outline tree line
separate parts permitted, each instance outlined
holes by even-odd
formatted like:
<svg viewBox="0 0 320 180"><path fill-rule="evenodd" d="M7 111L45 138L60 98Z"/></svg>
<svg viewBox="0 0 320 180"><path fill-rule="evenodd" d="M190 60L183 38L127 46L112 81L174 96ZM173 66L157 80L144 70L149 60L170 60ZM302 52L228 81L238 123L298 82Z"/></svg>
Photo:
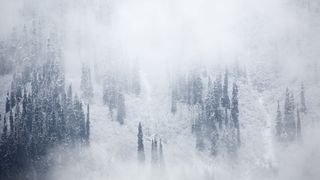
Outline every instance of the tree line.
<svg viewBox="0 0 320 180"><path fill-rule="evenodd" d="M204 77L195 72L191 73L186 77L179 77L172 89L171 100L171 111L174 115L178 109L178 103L183 103L194 109L195 115L192 126L192 131L196 138L196 148L201 151L208 150L214 157L220 153L225 153L236 154L241 144L238 101L238 86L236 82L233 82L231 99L229 95L229 73L226 69L223 80L221 74L218 74L214 81L210 76Z"/></svg>
<svg viewBox="0 0 320 180"><path fill-rule="evenodd" d="M306 115L307 111L305 95L305 88L303 83L301 84L300 95L300 105L298 102L296 105L294 94L288 87L286 90L285 95L284 110L282 111L280 107L280 101L278 101L277 111L276 115L275 124L275 136L278 141L279 142L286 143L293 142L300 139L301 141L302 131L301 113Z"/></svg>
<svg viewBox="0 0 320 180"><path fill-rule="evenodd" d="M65 91L65 79L60 60L57 56L56 51L50 48L50 43L48 47L47 61L42 65L27 71L28 73L15 74L11 84L11 90L7 94L5 106L5 110L0 119L3 119L3 127L0 144L0 179L44 179L48 171L57 161L50 152L54 149L61 149L61 161L67 157L63 153L66 148L74 148L80 150L89 144L90 138L90 127L89 104L85 107L81 100L73 93L71 84Z"/></svg>

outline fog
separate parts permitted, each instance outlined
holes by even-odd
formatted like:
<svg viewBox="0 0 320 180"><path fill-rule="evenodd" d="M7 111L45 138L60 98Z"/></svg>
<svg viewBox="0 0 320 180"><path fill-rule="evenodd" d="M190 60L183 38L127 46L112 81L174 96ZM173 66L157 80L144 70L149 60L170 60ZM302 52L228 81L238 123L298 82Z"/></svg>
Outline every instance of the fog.
<svg viewBox="0 0 320 180"><path fill-rule="evenodd" d="M66 161L63 165L53 168L50 172L50 179L109 179L113 180L146 179L170 179L174 180L197 179L205 180L214 179L226 180L230 179L315 180L320 179L320 160L319 121L320 101L312 96L317 96L320 59L320 3L315 0L168 0L14 0L0 0L0 40L5 40L11 37L13 32L20 31L34 21L42 22L44 40L54 36L61 51L67 83L72 85L75 92L80 92L81 68L86 63L92 70L92 76L100 76L93 81L94 97L90 146L83 151L81 157ZM240 85L240 117L244 141L236 159L224 154L214 158L194 149L194 138L190 133L189 125L193 115L189 109L183 106L181 112L176 116L171 116L170 111L169 89L174 81L175 76L192 71L215 71L224 72L224 69L231 69L238 63L248 76L236 80ZM128 108L127 124L123 127L110 121L107 109L102 103L102 81L106 71L115 69L122 71L133 65L139 66L142 93L140 99L130 97L125 101ZM310 110L305 117L304 135L301 141L284 146L278 144L272 137L277 99L283 100L286 86L292 88L298 98L299 88L302 81L306 84L308 100ZM149 163L151 138L155 135L162 137L164 141L164 149L165 167L153 167ZM136 143L137 125L140 121L144 123L146 163L142 165L137 162ZM70 149L69 154L76 150Z"/></svg>

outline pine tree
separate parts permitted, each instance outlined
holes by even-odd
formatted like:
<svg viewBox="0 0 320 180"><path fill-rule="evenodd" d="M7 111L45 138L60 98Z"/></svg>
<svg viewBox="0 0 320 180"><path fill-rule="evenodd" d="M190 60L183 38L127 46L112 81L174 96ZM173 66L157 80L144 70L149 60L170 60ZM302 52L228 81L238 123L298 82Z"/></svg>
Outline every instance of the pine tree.
<svg viewBox="0 0 320 180"><path fill-rule="evenodd" d="M295 114L294 97L292 93L291 94L288 88L287 88L286 92L285 103L284 118L283 122L284 126L283 125L286 138L284 138L288 141L292 141L295 139L296 135L296 131Z"/></svg>
<svg viewBox="0 0 320 180"><path fill-rule="evenodd" d="M221 98L222 94L221 83L221 77L219 76L214 83L214 90L213 94L214 98L212 103L214 114L214 118L219 125L219 129L222 129L223 121L223 112L221 108Z"/></svg>
<svg viewBox="0 0 320 180"><path fill-rule="evenodd" d="M138 158L139 162L144 162L145 160L144 146L143 141L143 135L142 126L140 122L139 121L138 132L138 136L137 134L138 140Z"/></svg>
<svg viewBox="0 0 320 180"><path fill-rule="evenodd" d="M11 110L11 106L10 103L11 105L9 97L9 93L7 93L6 100L5 109L5 113L7 113Z"/></svg>
<svg viewBox="0 0 320 180"><path fill-rule="evenodd" d="M211 155L216 156L218 153L218 146L219 134L217 129L215 125L212 130L213 130L211 134L210 140L211 142Z"/></svg>
<svg viewBox="0 0 320 180"><path fill-rule="evenodd" d="M125 101L124 97L122 93L119 93L118 98L117 113L117 120L121 125L124 124L124 120L126 116L126 112Z"/></svg>
<svg viewBox="0 0 320 180"><path fill-rule="evenodd" d="M306 113L307 111L305 97L305 90L303 82L301 85L300 99L301 103L300 101L301 105L300 110L302 113Z"/></svg>
<svg viewBox="0 0 320 180"><path fill-rule="evenodd" d="M231 117L233 122L236 129L237 143L236 143L239 148L241 142L240 139L240 131L239 120L239 116L238 99L238 87L236 83L234 83L233 86L232 98L231 113Z"/></svg>
<svg viewBox="0 0 320 180"><path fill-rule="evenodd" d="M8 133L8 129L7 124L6 115L4 115L4 121L2 133L1 138L1 143L0 144L6 142L7 141Z"/></svg>
<svg viewBox="0 0 320 180"><path fill-rule="evenodd" d="M15 92L12 88L10 95L10 102L11 110L16 104L16 99ZM12 87L13 89L13 84Z"/></svg>
<svg viewBox="0 0 320 180"><path fill-rule="evenodd" d="M208 90L205 101L205 108L206 122L206 126L208 130L209 135L210 134L214 125L214 120L215 104L215 83L214 86L210 77L208 80Z"/></svg>
<svg viewBox="0 0 320 180"><path fill-rule="evenodd" d="M86 126L86 142L89 146L90 140L90 116L89 103L87 106L87 111Z"/></svg>
<svg viewBox="0 0 320 180"><path fill-rule="evenodd" d="M171 113L175 114L177 110L177 95L175 90L173 88L171 96Z"/></svg>
<svg viewBox="0 0 320 180"><path fill-rule="evenodd" d="M153 139L152 140L151 155L151 162L154 166L155 165L158 163L158 146L156 138L155 138Z"/></svg>
<svg viewBox="0 0 320 180"><path fill-rule="evenodd" d="M159 160L160 166L163 166L164 164L164 159L163 148L162 139L160 139L159 150Z"/></svg>
<svg viewBox="0 0 320 180"><path fill-rule="evenodd" d="M280 108L280 104L278 100L277 116L276 117L276 129L275 127L276 131L276 136L280 141L282 134L283 129L282 120L282 114Z"/></svg>
<svg viewBox="0 0 320 180"><path fill-rule="evenodd" d="M10 135L13 136L14 134L14 127L15 129L14 124L14 119L12 110L10 110L9 120L10 124Z"/></svg>
<svg viewBox="0 0 320 180"><path fill-rule="evenodd" d="M202 104L202 93L203 87L202 83L201 78L202 77L198 76L194 79L193 86L193 102L194 106L196 104Z"/></svg>
<svg viewBox="0 0 320 180"><path fill-rule="evenodd" d="M301 125L300 112L298 108L297 109L297 138L300 139L301 139Z"/></svg>
<svg viewBox="0 0 320 180"><path fill-rule="evenodd" d="M222 107L225 107L223 108L228 107L226 108L230 109L230 101L228 93L228 70L226 70L224 80L223 90L222 101Z"/></svg>
<svg viewBox="0 0 320 180"><path fill-rule="evenodd" d="M155 150L155 146L154 141L152 138L151 145L151 164L154 164L155 162L155 152L154 154Z"/></svg>

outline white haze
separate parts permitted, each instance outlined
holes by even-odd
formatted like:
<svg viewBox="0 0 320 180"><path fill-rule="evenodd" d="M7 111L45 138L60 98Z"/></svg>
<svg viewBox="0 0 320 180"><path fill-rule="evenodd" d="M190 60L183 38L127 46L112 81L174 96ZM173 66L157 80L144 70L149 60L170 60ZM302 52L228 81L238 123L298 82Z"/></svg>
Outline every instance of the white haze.
<svg viewBox="0 0 320 180"><path fill-rule="evenodd" d="M167 93L153 93L149 91L163 91L174 72L193 68L219 65L224 68L236 61L247 68L249 75L263 79L270 75L265 67L277 62L282 76L277 90L282 91L285 87L293 84L292 80L305 80L310 87L313 82L306 81L313 76L313 68L319 65L320 51L320 4L314 0L310 9L301 8L298 0L144 0L63 0L59 1L37 0L0 0L0 37L4 38L9 36L13 28L23 28L23 24L31 20L23 15L22 8L35 13L44 19L50 35L50 30L59 32L62 39L63 56L68 81L78 88L82 62L88 63L93 67L96 62L102 70L112 61L122 64L139 62L143 85L143 96L141 100L129 99L127 103L129 108L140 111L149 110L140 114L131 113L132 120L125 128L110 124L107 119L106 108L98 104L92 106L100 113L92 116L101 121L93 122L91 147L84 153L85 157L52 171L52 179L109 179L113 180L146 179L154 179L154 174L158 174L159 179L185 180L192 179L208 180L214 179L225 180L234 179L245 180L249 179L310 180L320 180L320 153L319 132L310 127L304 129L310 132L305 135L303 143L280 149L274 144L270 144L262 138L254 136L256 132L243 131L249 142L243 147L237 160L231 160L226 157L210 158L195 151L193 137L188 134L190 124L182 119L175 125L166 108ZM138 121L144 121L147 138L156 133L165 136L165 155L166 165L165 172L149 167L150 138L145 140L147 161L145 166L141 166L136 163L136 126ZM256 122L254 118L258 117L263 110L259 109L253 116L243 113L242 117L253 118L240 120L254 122L258 125L271 120L266 117L256 118L264 122ZM274 113L275 95L270 95L271 91L264 94L268 100L266 104L267 112ZM259 93L251 99L245 98L255 92L248 87L240 89L242 97L252 104L251 100L260 97ZM161 125L167 123L164 128L155 133L155 124ZM319 111L319 101L315 101L313 111ZM99 86L95 91L95 100L99 100ZM270 126L264 126L260 129L273 130ZM187 116L180 113L179 117L189 120ZM259 74L258 65L265 74ZM246 123L243 127L253 127ZM315 93L316 86L310 91ZM152 103L156 103L157 107L152 107ZM315 114L314 119L320 117Z"/></svg>

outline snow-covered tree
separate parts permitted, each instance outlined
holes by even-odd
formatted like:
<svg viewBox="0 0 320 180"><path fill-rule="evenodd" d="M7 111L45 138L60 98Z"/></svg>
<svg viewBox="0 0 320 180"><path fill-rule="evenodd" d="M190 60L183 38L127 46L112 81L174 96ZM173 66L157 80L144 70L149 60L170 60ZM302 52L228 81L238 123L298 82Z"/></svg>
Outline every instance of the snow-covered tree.
<svg viewBox="0 0 320 180"><path fill-rule="evenodd" d="M276 137L279 139L277 140L281 140L281 138L283 131L282 116L281 110L280 108L280 104L278 100L277 114L276 117L276 128L275 126L276 133Z"/></svg>
<svg viewBox="0 0 320 180"><path fill-rule="evenodd" d="M225 71L224 82L223 86L222 99L222 107L227 107L229 110L230 106L230 101L228 93L228 70Z"/></svg>
<svg viewBox="0 0 320 180"><path fill-rule="evenodd" d="M137 133L138 141L138 158L139 162L144 162L145 160L144 146L143 141L143 134L141 122L139 122L138 129L138 135Z"/></svg>
<svg viewBox="0 0 320 180"><path fill-rule="evenodd" d="M173 87L171 95L171 113L175 114L177 110L177 93L175 89Z"/></svg>
<svg viewBox="0 0 320 180"><path fill-rule="evenodd" d="M90 140L90 113L89 104L87 104L87 110L86 125L86 143L89 144Z"/></svg>
<svg viewBox="0 0 320 180"><path fill-rule="evenodd" d="M286 140L288 141L292 141L295 139L296 135L296 127L295 116L295 112L294 97L292 93L291 94L289 88L287 88L286 91L285 104L284 113L283 126L285 134Z"/></svg>
<svg viewBox="0 0 320 180"><path fill-rule="evenodd" d="M297 109L297 138L300 139L301 139L301 123L300 112L298 108Z"/></svg>
<svg viewBox="0 0 320 180"><path fill-rule="evenodd" d="M305 90L304 83L301 84L300 100L300 110L302 113L306 113L307 111L305 96Z"/></svg>
<svg viewBox="0 0 320 180"><path fill-rule="evenodd" d="M11 103L10 102L9 93L7 93L5 107L5 112L8 113L11 109L11 104L10 106Z"/></svg>
<svg viewBox="0 0 320 180"><path fill-rule="evenodd" d="M200 76L196 76L196 78L195 76L193 80L192 97L192 104L202 104L202 95L203 87L202 83L201 78Z"/></svg>
<svg viewBox="0 0 320 180"><path fill-rule="evenodd" d="M236 137L237 135L236 141L237 146L239 147L241 143L240 138L240 129L239 116L238 99L238 87L236 83L234 83L233 86L232 96L231 113L231 120L233 121L236 131Z"/></svg>
<svg viewBox="0 0 320 180"><path fill-rule="evenodd" d="M164 166L164 159L163 146L162 139L160 139L159 150L159 161L160 167Z"/></svg>
<svg viewBox="0 0 320 180"><path fill-rule="evenodd" d="M124 124L124 120L126 117L126 112L125 99L123 94L121 93L119 93L118 97L117 101L118 99L117 112L117 120L120 124Z"/></svg>
<svg viewBox="0 0 320 180"><path fill-rule="evenodd" d="M157 140L155 137L153 140L152 138L151 151L151 162L153 165L157 165L158 161L158 145Z"/></svg>

